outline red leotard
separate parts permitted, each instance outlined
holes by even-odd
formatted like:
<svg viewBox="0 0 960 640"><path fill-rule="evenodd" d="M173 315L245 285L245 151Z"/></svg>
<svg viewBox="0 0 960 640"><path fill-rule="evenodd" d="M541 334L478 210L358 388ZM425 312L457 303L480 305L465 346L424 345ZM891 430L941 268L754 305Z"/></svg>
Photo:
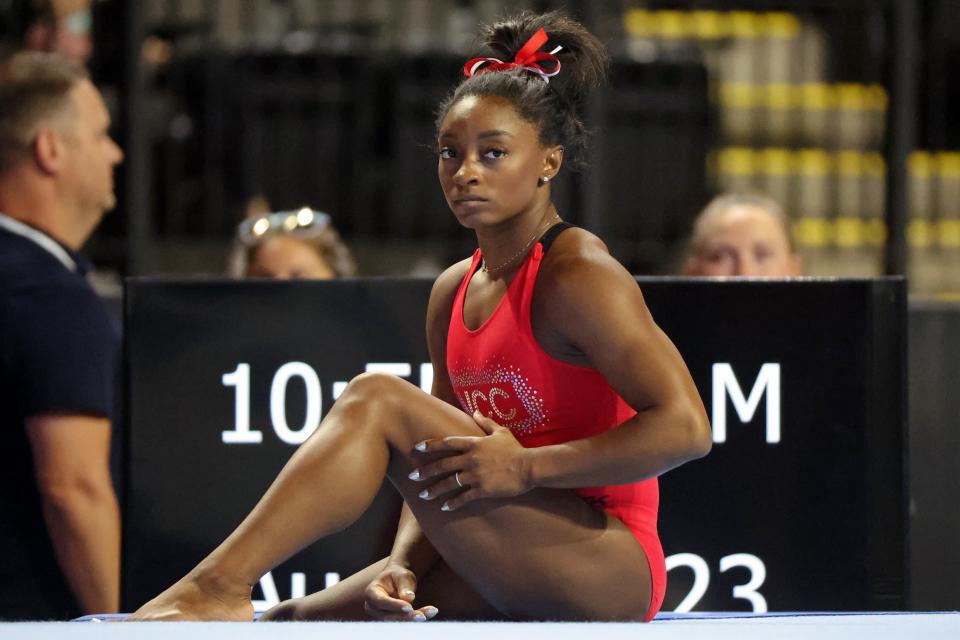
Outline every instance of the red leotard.
<svg viewBox="0 0 960 640"><path fill-rule="evenodd" d="M447 366L453 388L463 409L468 413L478 410L498 423L510 429L524 447L539 447L589 437L614 428L637 413L621 399L597 370L560 361L541 348L534 336L530 319L530 311L535 282L543 255L543 245L537 242L493 314L476 330L467 329L463 321L463 304L468 285L482 257L478 248L455 297L447 340ZM633 484L573 489L588 503L621 519L636 537L647 556L652 578L652 597L645 619L649 620L660 610L666 586L665 559L657 532L658 482L653 478Z"/></svg>

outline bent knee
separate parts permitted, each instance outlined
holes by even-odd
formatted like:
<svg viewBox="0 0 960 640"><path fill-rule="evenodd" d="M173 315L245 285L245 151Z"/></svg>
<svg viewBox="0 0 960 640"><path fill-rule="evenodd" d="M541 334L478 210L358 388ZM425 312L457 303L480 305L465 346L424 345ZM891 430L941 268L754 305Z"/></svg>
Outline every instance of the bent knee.
<svg viewBox="0 0 960 640"><path fill-rule="evenodd" d="M407 383L395 375L377 372L369 372L360 374L352 379L341 395L339 399L368 401L389 402L396 399L401 394L407 391Z"/></svg>

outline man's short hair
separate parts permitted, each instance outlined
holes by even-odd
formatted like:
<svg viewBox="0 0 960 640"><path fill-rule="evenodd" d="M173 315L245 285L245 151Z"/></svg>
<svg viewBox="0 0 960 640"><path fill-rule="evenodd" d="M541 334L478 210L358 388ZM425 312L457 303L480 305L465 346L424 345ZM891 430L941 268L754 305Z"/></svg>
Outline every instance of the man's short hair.
<svg viewBox="0 0 960 640"><path fill-rule="evenodd" d="M29 156L33 142L40 128L52 124L54 120L73 110L70 93L78 83L89 78L86 70L57 54L34 52L23 52L14 55L0 64L0 174L5 173Z"/></svg>

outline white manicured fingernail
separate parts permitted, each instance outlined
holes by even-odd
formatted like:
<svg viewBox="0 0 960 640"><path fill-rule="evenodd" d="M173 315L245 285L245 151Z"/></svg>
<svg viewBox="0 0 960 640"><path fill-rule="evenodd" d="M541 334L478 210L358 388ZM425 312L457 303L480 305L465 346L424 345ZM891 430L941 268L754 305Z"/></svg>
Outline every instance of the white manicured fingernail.
<svg viewBox="0 0 960 640"><path fill-rule="evenodd" d="M408 476L408 478L412 480L420 480L420 472L418 469L414 469Z"/></svg>
<svg viewBox="0 0 960 640"><path fill-rule="evenodd" d="M425 608L424 612L427 619L431 619L437 615L438 611L436 607L429 606Z"/></svg>
<svg viewBox="0 0 960 640"><path fill-rule="evenodd" d="M426 621L426 616L422 613L417 612L412 618L414 621L421 622Z"/></svg>
<svg viewBox="0 0 960 640"><path fill-rule="evenodd" d="M448 503L446 502L442 504L441 510L444 511L450 511L452 510Z"/></svg>
<svg viewBox="0 0 960 640"><path fill-rule="evenodd" d="M428 499L429 495L429 491L427 490L423 490L417 495L421 498L424 499Z"/></svg>
<svg viewBox="0 0 960 640"><path fill-rule="evenodd" d="M415 594L412 590L408 589L402 591L402 595L413 597L415 596Z"/></svg>
<svg viewBox="0 0 960 640"><path fill-rule="evenodd" d="M418 451L423 452L427 450L427 445L426 441L421 441L416 444L414 448Z"/></svg>
<svg viewBox="0 0 960 640"><path fill-rule="evenodd" d="M413 611L413 610L412 606L408 605L404 605L401 610L405 613L409 613Z"/></svg>

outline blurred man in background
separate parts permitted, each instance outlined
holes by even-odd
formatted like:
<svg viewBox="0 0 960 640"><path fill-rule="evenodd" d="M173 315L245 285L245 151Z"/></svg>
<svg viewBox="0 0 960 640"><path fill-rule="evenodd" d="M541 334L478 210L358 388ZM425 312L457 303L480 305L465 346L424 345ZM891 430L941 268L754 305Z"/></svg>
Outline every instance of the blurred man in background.
<svg viewBox="0 0 960 640"><path fill-rule="evenodd" d="M85 64L91 57L93 50L91 34L91 0L0 0L0 5L4 26L4 36L8 41L5 47L14 51L26 50L58 53L79 64Z"/></svg>
<svg viewBox="0 0 960 640"><path fill-rule="evenodd" d="M695 220L690 253L684 268L685 275L702 276L787 277L802 275L802 262L793 245L787 216L778 203L764 196L737 194L725 194L713 199Z"/></svg>
<svg viewBox="0 0 960 640"><path fill-rule="evenodd" d="M0 541L4 556L0 564L0 619L68 618L80 613L117 611L119 596L119 511L109 472L109 453L119 335L85 278L88 265L77 252L114 203L113 171L123 155L108 133L110 118L99 93L81 68L55 54L18 53L0 66L0 395L0 425L5 443L0 449Z"/></svg>

